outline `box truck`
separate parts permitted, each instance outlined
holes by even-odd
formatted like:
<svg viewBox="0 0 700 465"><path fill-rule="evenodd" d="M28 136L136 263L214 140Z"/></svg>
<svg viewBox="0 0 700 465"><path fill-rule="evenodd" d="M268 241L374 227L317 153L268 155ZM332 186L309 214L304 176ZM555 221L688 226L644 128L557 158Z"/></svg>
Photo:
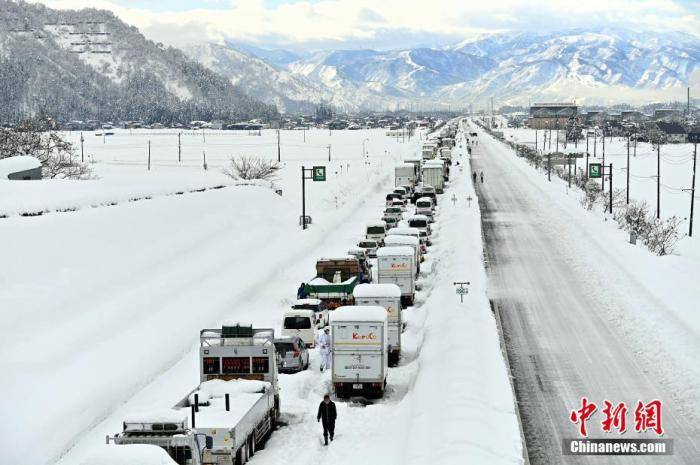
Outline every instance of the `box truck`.
<svg viewBox="0 0 700 465"><path fill-rule="evenodd" d="M415 252L413 248L408 246L399 246L395 247L383 247L377 250L377 282L381 284L396 284L401 290L401 300L403 308L413 304L415 296L417 264L415 260Z"/></svg>
<svg viewBox="0 0 700 465"><path fill-rule="evenodd" d="M397 187L407 185L414 186L416 183L416 174L415 165L407 163L403 164L395 167L395 186Z"/></svg>
<svg viewBox="0 0 700 465"><path fill-rule="evenodd" d="M385 308L387 313L387 332L388 360L389 366L396 366L399 362L401 351L401 335L403 326L401 304L401 291L399 287L394 284L361 284L354 289L355 305L366 306L379 306Z"/></svg>
<svg viewBox="0 0 700 465"><path fill-rule="evenodd" d="M431 161L424 164L422 171L423 184L433 186L437 193L444 193L444 170L441 161Z"/></svg>
<svg viewBox="0 0 700 465"><path fill-rule="evenodd" d="M385 308L378 306L342 306L333 311L331 315L332 381L336 395L340 398L359 396L371 398L380 398L384 394L388 369L387 322L387 313Z"/></svg>

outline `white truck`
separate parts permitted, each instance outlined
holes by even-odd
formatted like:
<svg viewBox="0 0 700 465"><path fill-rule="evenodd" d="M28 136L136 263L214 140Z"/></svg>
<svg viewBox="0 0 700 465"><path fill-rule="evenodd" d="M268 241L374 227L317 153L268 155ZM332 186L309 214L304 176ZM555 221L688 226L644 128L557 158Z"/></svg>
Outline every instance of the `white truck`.
<svg viewBox="0 0 700 465"><path fill-rule="evenodd" d="M441 161L434 160L425 163L422 168L422 175L423 183L434 187L437 193L444 193L444 170Z"/></svg>
<svg viewBox="0 0 700 465"><path fill-rule="evenodd" d="M413 165L414 169L414 174L416 181L414 184L415 185L420 181L421 167L423 160L419 155L414 157L408 157L404 158L404 164L408 164Z"/></svg>
<svg viewBox="0 0 700 465"><path fill-rule="evenodd" d="M397 187L407 185L413 186L417 183L416 176L416 172L415 165L406 163L395 167L395 186Z"/></svg>
<svg viewBox="0 0 700 465"><path fill-rule="evenodd" d="M205 329L200 332L200 385L186 396L171 409L160 412L145 412L129 416L123 420L123 431L113 437L107 436L107 443L113 442L118 445L131 444L145 444L162 447L178 465L229 465L245 463L267 439L276 427L280 411L277 364L273 329L256 329L238 324L234 326L224 326L220 329ZM192 421L188 425L188 415Z"/></svg>
<svg viewBox="0 0 700 465"><path fill-rule="evenodd" d="M381 284L396 284L401 290L401 301L403 308L413 304L415 298L416 284L416 276L417 264L415 260L415 252L412 247L404 246L399 246L395 247L383 247L377 250L377 282Z"/></svg>
<svg viewBox="0 0 700 465"><path fill-rule="evenodd" d="M359 396L370 398L378 398L383 396L386 386L386 380L388 369L387 312L385 308L378 306L344 306L332 311L331 318L332 380L336 395L340 398Z"/></svg>
<svg viewBox="0 0 700 465"><path fill-rule="evenodd" d="M422 149L422 160L430 160L435 157L438 145L436 141L430 141L423 144Z"/></svg>
<svg viewBox="0 0 700 465"><path fill-rule="evenodd" d="M366 233L365 237L370 240L375 240L381 245L387 233L387 224L383 221L378 221L367 224L366 229Z"/></svg>
<svg viewBox="0 0 700 465"><path fill-rule="evenodd" d="M419 237L412 237L407 235L391 234L385 238L385 247L403 247L407 246L412 248L414 251L416 267L416 276L418 276L420 269L420 264L423 260L422 250Z"/></svg>
<svg viewBox="0 0 700 465"><path fill-rule="evenodd" d="M386 309L387 314L388 332L388 362L389 366L396 366L399 362L401 351L401 335L403 327L401 304L401 291L399 287L394 284L363 284L356 287L353 291L356 305L380 306Z"/></svg>

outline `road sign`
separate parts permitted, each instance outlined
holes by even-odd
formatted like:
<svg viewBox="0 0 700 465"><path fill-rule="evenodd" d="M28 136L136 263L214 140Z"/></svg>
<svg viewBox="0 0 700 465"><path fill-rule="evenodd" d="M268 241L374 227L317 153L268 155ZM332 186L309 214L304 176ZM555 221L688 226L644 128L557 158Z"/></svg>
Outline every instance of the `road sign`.
<svg viewBox="0 0 700 465"><path fill-rule="evenodd" d="M602 175L601 163L590 163L589 166L589 178L600 178Z"/></svg>
<svg viewBox="0 0 700 465"><path fill-rule="evenodd" d="M688 133L688 142L693 143L700 143L700 133L696 132L694 133Z"/></svg>
<svg viewBox="0 0 700 465"><path fill-rule="evenodd" d="M312 172L312 180L315 181L326 181L326 167L324 166L314 166Z"/></svg>
<svg viewBox="0 0 700 465"><path fill-rule="evenodd" d="M459 295L468 294L468 288L461 287L457 287L456 289L456 293Z"/></svg>

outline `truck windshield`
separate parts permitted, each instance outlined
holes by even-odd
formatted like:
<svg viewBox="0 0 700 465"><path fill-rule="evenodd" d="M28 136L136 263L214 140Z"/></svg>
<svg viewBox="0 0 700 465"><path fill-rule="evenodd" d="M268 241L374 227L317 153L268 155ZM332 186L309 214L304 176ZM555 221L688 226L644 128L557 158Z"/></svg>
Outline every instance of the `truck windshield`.
<svg viewBox="0 0 700 465"><path fill-rule="evenodd" d="M360 242L359 245L359 247L366 248L373 248L377 247L377 246L376 242Z"/></svg>
<svg viewBox="0 0 700 465"><path fill-rule="evenodd" d="M284 321L284 329L311 329L311 320L306 317L286 317Z"/></svg>
<svg viewBox="0 0 700 465"><path fill-rule="evenodd" d="M427 227L427 222L423 220L413 220L409 222L409 226L412 227L419 228L423 228Z"/></svg>
<svg viewBox="0 0 700 465"><path fill-rule="evenodd" d="M385 232L385 228L383 227L368 227L367 229L367 233L370 234L384 234Z"/></svg>
<svg viewBox="0 0 700 465"><path fill-rule="evenodd" d="M429 208L433 205L429 202L418 202L417 206L420 208Z"/></svg>

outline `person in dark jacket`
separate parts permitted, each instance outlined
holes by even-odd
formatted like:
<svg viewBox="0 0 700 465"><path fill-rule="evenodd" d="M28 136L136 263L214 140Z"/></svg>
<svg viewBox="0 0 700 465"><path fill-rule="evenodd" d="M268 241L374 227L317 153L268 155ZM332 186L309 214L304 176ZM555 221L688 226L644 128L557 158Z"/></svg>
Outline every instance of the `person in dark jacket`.
<svg viewBox="0 0 700 465"><path fill-rule="evenodd" d="M331 401L330 397L327 393L319 406L316 420L322 422L325 445L328 445L328 438L330 434L330 440L333 441L334 437L335 422L337 414L335 403Z"/></svg>
<svg viewBox="0 0 700 465"><path fill-rule="evenodd" d="M306 293L305 286L306 284L302 282L297 292L297 299L303 299L306 297Z"/></svg>

